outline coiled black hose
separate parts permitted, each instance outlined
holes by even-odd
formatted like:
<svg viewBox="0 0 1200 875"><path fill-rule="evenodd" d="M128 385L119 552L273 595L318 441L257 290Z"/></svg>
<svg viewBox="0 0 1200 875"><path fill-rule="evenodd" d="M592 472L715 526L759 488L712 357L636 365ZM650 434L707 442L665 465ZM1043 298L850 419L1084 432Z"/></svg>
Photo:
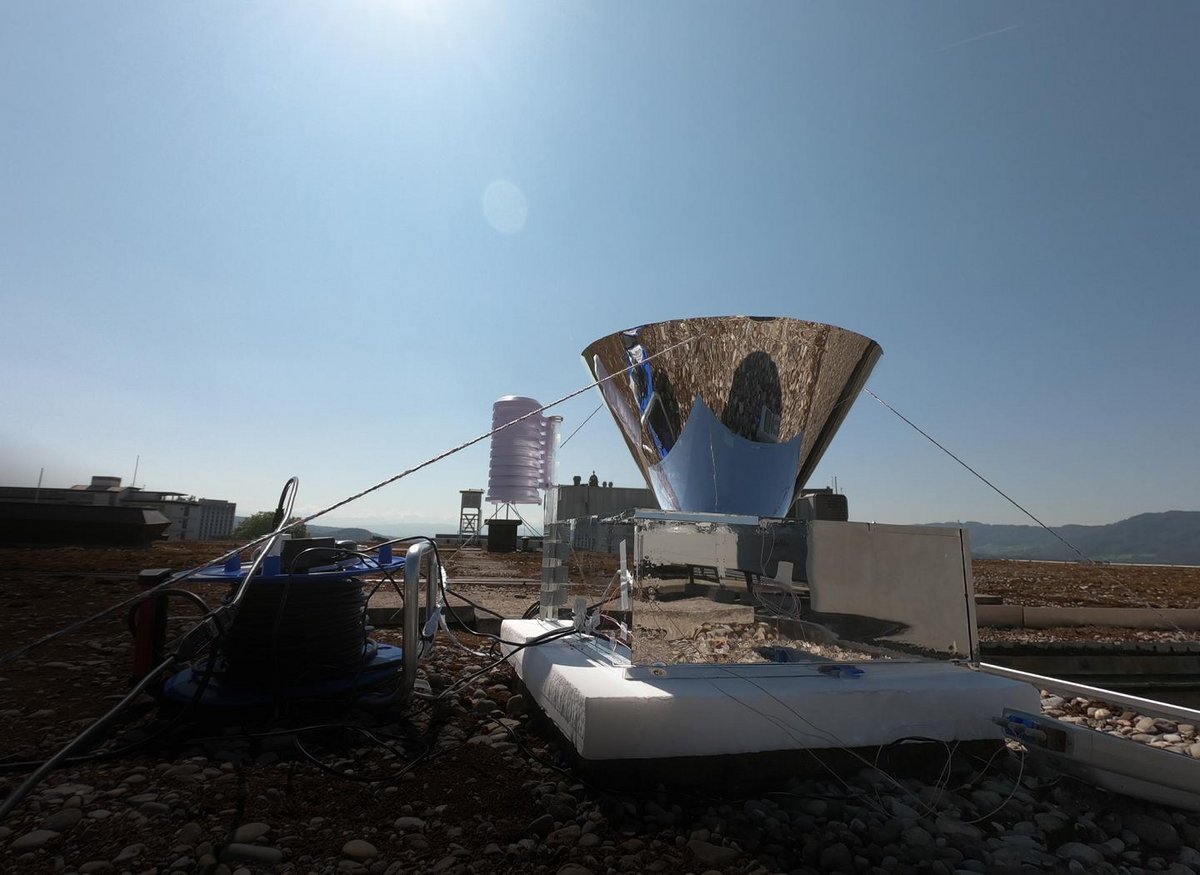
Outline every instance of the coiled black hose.
<svg viewBox="0 0 1200 875"><path fill-rule="evenodd" d="M304 574L273 580L254 579L250 584L222 648L225 663L220 672L224 683L274 689L279 687L353 675L362 669L370 646L364 623L366 596L359 579L306 579Z"/></svg>

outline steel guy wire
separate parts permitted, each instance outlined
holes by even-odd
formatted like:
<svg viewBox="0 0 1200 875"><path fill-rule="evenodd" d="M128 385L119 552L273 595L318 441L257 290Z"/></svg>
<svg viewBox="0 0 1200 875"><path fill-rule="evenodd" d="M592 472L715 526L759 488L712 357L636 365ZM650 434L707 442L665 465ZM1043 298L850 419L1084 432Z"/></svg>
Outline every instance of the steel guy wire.
<svg viewBox="0 0 1200 875"><path fill-rule="evenodd" d="M79 621L0 656L0 666L15 660L36 648L81 628L118 610L155 595L159 590L193 576L211 565L219 563L245 550L255 547L299 526L303 525L449 457L527 419L540 414L607 382L630 372L634 366L630 365L573 391L551 402L457 445L359 492L304 517L293 520L269 533L231 550L212 560L175 575L157 586L143 591L132 597L99 613ZM701 333L693 335L646 357L643 362L662 356L705 336Z"/></svg>
<svg viewBox="0 0 1200 875"><path fill-rule="evenodd" d="M1095 567L1098 572L1122 589L1125 593L1142 606L1153 611L1176 631L1186 638L1188 634L1159 608L1144 599L1118 577L1100 566L1076 547L954 453L868 388L864 387L865 392L945 453L1003 498L1048 532L1077 555L1084 563Z"/></svg>

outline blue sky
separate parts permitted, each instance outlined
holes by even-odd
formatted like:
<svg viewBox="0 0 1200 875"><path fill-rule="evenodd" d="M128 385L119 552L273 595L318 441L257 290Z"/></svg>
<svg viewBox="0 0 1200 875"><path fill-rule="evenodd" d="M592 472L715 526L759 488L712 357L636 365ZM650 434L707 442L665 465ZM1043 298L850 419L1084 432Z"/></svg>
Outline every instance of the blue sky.
<svg viewBox="0 0 1200 875"><path fill-rule="evenodd" d="M886 351L868 385L1050 523L1105 523L1142 511L1200 508L1195 340L1200 249L1200 8L1191 3L444 3L380 1L338 3L7 3L0 6L0 300L5 328L0 353L0 483L69 485L96 473L129 476L140 453L139 484L236 500L244 513L272 506L285 477L300 475L300 505L310 512L486 430L496 397L524 393L548 402L588 381L578 352L598 335L660 318L731 313L784 315L833 323L874 337ZM839 480L857 520L1022 522L1018 513L868 397L860 399L810 484ZM383 524L456 519L458 490L486 483L486 442L339 512L334 519ZM599 414L563 449L559 469L632 485L640 479L607 412ZM561 408L568 433L599 403L595 391Z"/></svg>

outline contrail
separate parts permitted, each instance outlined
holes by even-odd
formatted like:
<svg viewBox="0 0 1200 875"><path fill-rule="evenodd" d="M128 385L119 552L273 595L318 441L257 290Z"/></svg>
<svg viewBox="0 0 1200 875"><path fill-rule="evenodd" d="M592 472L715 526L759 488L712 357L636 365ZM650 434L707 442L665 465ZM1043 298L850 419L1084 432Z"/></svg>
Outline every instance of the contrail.
<svg viewBox="0 0 1200 875"><path fill-rule="evenodd" d="M1013 25L991 31L967 38L941 47L941 50L946 50L964 45L1002 34L1017 29L1020 25Z"/></svg>

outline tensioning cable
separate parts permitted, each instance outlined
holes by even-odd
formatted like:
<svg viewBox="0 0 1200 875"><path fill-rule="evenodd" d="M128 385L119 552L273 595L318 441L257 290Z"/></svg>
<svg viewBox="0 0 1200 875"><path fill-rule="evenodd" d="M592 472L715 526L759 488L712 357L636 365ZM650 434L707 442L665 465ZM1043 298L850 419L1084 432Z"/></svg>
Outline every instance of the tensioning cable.
<svg viewBox="0 0 1200 875"><path fill-rule="evenodd" d="M0 665L18 659L30 651L89 624L116 611L153 596L160 590L169 587L235 555L257 546L299 526L303 525L453 455L527 419L538 415L609 381L629 373L636 366L630 365L572 391L549 403L455 446L365 489L305 517L295 519L269 533L231 550L212 560L172 576L157 586L146 590L102 612L79 621L0 656ZM674 351L703 337L704 333L697 333L646 357L641 364Z"/></svg>
<svg viewBox="0 0 1200 875"><path fill-rule="evenodd" d="M1077 555L1083 563L1095 566L1096 571L1120 588L1135 601L1144 607L1155 611L1159 617L1181 634L1186 635L1183 629L1159 608L1151 604L1139 595L1119 578L1101 566L1095 565L1095 561L1086 555L1073 544L1041 520L975 469L880 397L869 388L864 387L864 391L981 481L1062 543Z"/></svg>

